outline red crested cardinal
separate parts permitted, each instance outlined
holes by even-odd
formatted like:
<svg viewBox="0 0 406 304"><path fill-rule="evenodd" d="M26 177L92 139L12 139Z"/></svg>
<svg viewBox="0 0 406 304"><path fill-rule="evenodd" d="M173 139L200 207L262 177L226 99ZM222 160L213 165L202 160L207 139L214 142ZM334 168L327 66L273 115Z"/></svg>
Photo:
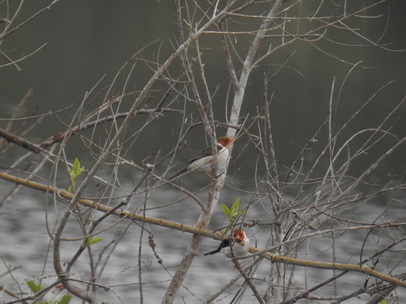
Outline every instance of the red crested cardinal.
<svg viewBox="0 0 406 304"><path fill-rule="evenodd" d="M201 171L210 177L211 177L211 164L216 156L218 164L222 164L226 162L229 158L230 154L229 148L235 140L232 138L224 136L217 139L217 154L213 154L212 148L208 148L203 151L197 156L190 160L189 161L186 167L173 176L167 180L171 180L187 172L195 170Z"/></svg>
<svg viewBox="0 0 406 304"><path fill-rule="evenodd" d="M237 257L244 256L248 252L249 248L249 239L246 235L243 229L239 228L235 228L232 233L232 238L226 239L222 241L217 249L213 251L204 254L204 256L211 255L215 254L219 252L223 252L227 257Z"/></svg>

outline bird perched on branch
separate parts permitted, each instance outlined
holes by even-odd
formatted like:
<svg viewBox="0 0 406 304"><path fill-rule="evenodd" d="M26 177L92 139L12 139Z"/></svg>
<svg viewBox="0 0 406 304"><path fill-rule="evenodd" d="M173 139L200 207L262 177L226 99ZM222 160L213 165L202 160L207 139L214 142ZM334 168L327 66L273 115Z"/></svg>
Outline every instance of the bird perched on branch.
<svg viewBox="0 0 406 304"><path fill-rule="evenodd" d="M184 169L183 169L173 176L168 179L171 180L187 172L195 170L201 171L207 175L207 176L212 177L210 173L213 167L211 167L215 157L217 157L217 163L222 164L227 162L230 155L229 149L235 140L232 138L224 136L217 139L217 153L213 153L212 149L208 148L203 151L197 156L190 160Z"/></svg>
<svg viewBox="0 0 406 304"><path fill-rule="evenodd" d="M249 248L249 239L246 235L243 229L237 228L233 230L231 238L223 240L217 249L210 252L204 254L204 256L216 254L216 253L220 252L224 253L227 257L237 257L244 256L248 252Z"/></svg>

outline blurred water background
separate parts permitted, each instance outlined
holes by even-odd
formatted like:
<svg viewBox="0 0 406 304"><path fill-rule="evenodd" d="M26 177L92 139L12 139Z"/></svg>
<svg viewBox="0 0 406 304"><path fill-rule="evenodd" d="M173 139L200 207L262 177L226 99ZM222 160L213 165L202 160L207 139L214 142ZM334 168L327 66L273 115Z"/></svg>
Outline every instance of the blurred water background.
<svg viewBox="0 0 406 304"><path fill-rule="evenodd" d="M104 76L106 85L113 79L120 67L139 49L150 43L163 40L159 55L156 51L153 55L162 58L172 49L170 40L176 41L173 2L155 1L120 1L73 0L63 1L19 31L4 43L3 50L16 58L46 43L40 52L20 63L22 72L10 67L0 69L0 118L9 118L16 104L30 88L35 92L26 112L27 116L39 103L41 114L52 108L56 110L68 108L58 114L62 120L68 121L85 94ZM339 84L350 68L325 56L307 44L300 44L290 64L301 72L285 69L271 80L273 133L279 164L290 164L326 118L332 81L335 76ZM379 88L394 80L358 118L351 132L376 125L405 95L406 57L404 52L388 52L379 48L345 49L341 55L355 62L363 59L363 65L373 67L369 69L358 69L351 74L342 95L342 104L338 108L336 117L338 125L344 121ZM53 273L51 257L46 258L50 244L45 224L46 196L25 188L0 210L0 254L8 265L25 262L14 274L19 282L31 276ZM147 303L159 303L171 278L167 271L174 272L190 240L190 234L152 226L158 253L164 262L164 266L158 264L149 247L144 244L142 260L147 270L143 272L144 294ZM105 270L101 284L112 286L113 292L101 293L100 299L109 303L135 303L139 301L138 268L139 226L131 224L128 232L118 246ZM220 255L208 257L198 254L181 292L186 303L198 303L237 273L232 264ZM250 201L251 195L235 189L235 185L248 191L255 183L253 176L255 165L249 149L245 149L244 140L236 143L228 181L221 200L229 205L239 196L243 207ZM382 42L396 49L406 49L404 30L406 26L404 15L406 4L401 1L389 1L375 10L390 17L378 21L369 30L378 36L382 34L386 21L388 29ZM347 215L355 221L368 221L384 216L387 221L404 218L404 197L390 197L383 195L363 205L353 214L354 210L349 210ZM161 121L161 126L151 127L145 135L145 144L126 156L138 163L154 149L161 150L172 146L177 139L172 130L179 123L172 116ZM148 211L150 215L191 225L195 223L200 209L192 202L187 200L170 207ZM356 263L360 260L360 248L368 232L359 230L337 239L337 262ZM243 115L254 115L262 97L262 75L254 75L247 89L246 100L253 101L244 105ZM330 262L331 240L321 236L313 238L308 247L307 256L298 257ZM48 117L28 136L32 142L39 142L66 128L56 117ZM212 72L209 85L213 86L227 78L223 59L214 57L206 59ZM402 178L406 170L404 147L384 163L397 178ZM297 267L296 278L299 282L307 274L309 287L329 276L332 272ZM260 248L268 247L269 226L262 226L247 230L252 242ZM169 188L158 191L150 198L151 207L179 199L179 193ZM366 279L362 274L351 274L339 281L338 290L340 294L356 288ZM396 266L396 273L406 271L402 254L393 253L386 262L388 269L381 269L384 273ZM97 253L109 240L114 240L129 223L123 221L105 235L103 244L96 244L94 249ZM227 88L221 88L215 98L218 118L224 120L225 112L222 100ZM48 1L31 1L24 4L24 20ZM263 219L267 209L259 204L250 210L249 219ZM404 114L392 132L400 138L406 136L406 121ZM383 245L369 239L362 255L367 257ZM219 206L210 226L215 230L225 222ZM263 261L257 273L257 279L267 279L270 264ZM21 155L8 154L0 156L1 167L6 167ZM211 250L219 244L207 238L203 243L200 253ZM123 175L128 177L124 184L129 190L135 178L133 170L129 169ZM195 132L196 138L191 138L189 149L201 147L200 133ZM197 188L202 186L195 175L185 183ZM12 184L0 181L1 194L7 193ZM321 296L331 294L335 287L329 286L320 291ZM79 278L87 265L79 265L74 269ZM67 258L76 250L68 244L64 250ZM274 59L276 65L284 60L287 52ZM398 295L406 301L406 291L398 288ZM75 147L68 147L69 152L74 156ZM72 235L79 228L71 224ZM253 303L248 296L242 303ZM203 190L199 195L203 198L208 194ZM49 199L47 209L54 208ZM4 265L0 265L0 273L5 272ZM220 44L217 39L213 44L213 48ZM85 162L86 156L77 155ZM109 219L106 225L118 219ZM351 168L356 172L364 168ZM54 220L50 210L50 223Z"/></svg>

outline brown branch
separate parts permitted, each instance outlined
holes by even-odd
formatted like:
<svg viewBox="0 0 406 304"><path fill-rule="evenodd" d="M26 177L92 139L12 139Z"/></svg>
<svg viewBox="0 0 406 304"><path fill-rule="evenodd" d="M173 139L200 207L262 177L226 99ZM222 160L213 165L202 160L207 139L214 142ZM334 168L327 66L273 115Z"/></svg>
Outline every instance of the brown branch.
<svg viewBox="0 0 406 304"><path fill-rule="evenodd" d="M0 128L0 137L2 137L9 142L15 143L23 148L32 152L37 153L41 152L41 147L37 145L32 143L25 139L13 134L9 132L4 129Z"/></svg>
<svg viewBox="0 0 406 304"><path fill-rule="evenodd" d="M29 151L36 153L40 153L44 149L49 147L56 143L60 142L67 137L77 134L80 132L92 127L111 121L118 119L123 119L129 115L128 111L124 113L120 113L95 120L87 123L81 124L75 127L70 130L63 132L49 138L38 145L31 142L8 131L4 129L0 128L0 136L9 142L14 143ZM135 116L139 114L158 115L164 112L172 112L177 113L181 112L180 110L166 108L162 109L141 109L136 111L133 115Z"/></svg>
<svg viewBox="0 0 406 304"><path fill-rule="evenodd" d="M271 262L278 262L293 265L315 268L336 270L351 271L359 272L370 275L374 277L391 283L402 287L406 288L406 282L398 279L394 277L381 273L366 265L351 264L337 263L328 263L312 261L304 260L282 256L274 253L271 257Z"/></svg>

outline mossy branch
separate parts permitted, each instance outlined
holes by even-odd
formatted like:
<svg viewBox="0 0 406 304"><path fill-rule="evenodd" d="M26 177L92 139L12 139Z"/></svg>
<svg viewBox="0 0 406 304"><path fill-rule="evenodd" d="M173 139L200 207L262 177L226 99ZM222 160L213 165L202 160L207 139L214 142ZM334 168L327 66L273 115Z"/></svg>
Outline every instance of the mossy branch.
<svg viewBox="0 0 406 304"><path fill-rule="evenodd" d="M258 254L274 263L282 263L306 267L325 269L360 272L399 286L406 288L406 282L392 276L381 273L366 265L353 264L333 263L322 262L305 260L283 256L278 254L272 254L261 250L257 248L250 247L249 253ZM157 225L178 230L189 233L197 234L219 240L223 240L223 234L207 229L199 228L157 218L150 217L135 213L122 210L113 210L113 208L87 199L80 199L79 203L85 206L104 212L113 214L122 218L126 218L137 221L146 222L150 224ZM0 178L21 185L37 190L57 195L68 200L73 199L73 194L66 190L28 180L2 172L0 172Z"/></svg>

